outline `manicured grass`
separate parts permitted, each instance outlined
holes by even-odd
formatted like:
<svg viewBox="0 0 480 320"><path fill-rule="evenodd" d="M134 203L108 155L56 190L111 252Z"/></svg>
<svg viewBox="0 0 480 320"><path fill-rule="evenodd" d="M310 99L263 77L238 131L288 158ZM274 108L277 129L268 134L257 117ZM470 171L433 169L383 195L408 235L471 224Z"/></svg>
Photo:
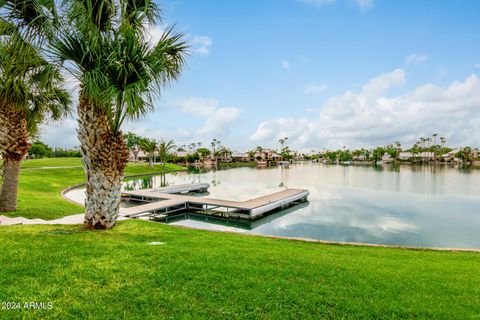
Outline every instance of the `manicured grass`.
<svg viewBox="0 0 480 320"><path fill-rule="evenodd" d="M71 158L65 157L67 158L46 158L30 160L26 160L22 162L21 168L29 168L52 167L81 167L83 166L81 158Z"/></svg>
<svg viewBox="0 0 480 320"><path fill-rule="evenodd" d="M480 312L480 253L445 252L331 245L184 229L146 221L132 220L123 222L110 231L86 231L78 226L25 226L3 227L0 233L1 252L0 261L0 301L32 301L53 303L52 310L0 310L0 318L103 319L222 318L226 319L239 318L291 319L394 318L477 319ZM157 241L165 243L157 246L147 244Z"/></svg>
<svg viewBox="0 0 480 320"><path fill-rule="evenodd" d="M80 158L53 158L49 159L44 159L28 160L23 163L19 181L18 210L10 213L1 213L11 217L20 216L27 218L55 219L68 215L77 214L82 212L83 208L76 204L63 199L60 194L62 190L68 187L85 181L85 175ZM145 163L129 163L126 170L126 175L136 175L184 169L182 167L168 163L165 168L161 165L157 165L150 167Z"/></svg>

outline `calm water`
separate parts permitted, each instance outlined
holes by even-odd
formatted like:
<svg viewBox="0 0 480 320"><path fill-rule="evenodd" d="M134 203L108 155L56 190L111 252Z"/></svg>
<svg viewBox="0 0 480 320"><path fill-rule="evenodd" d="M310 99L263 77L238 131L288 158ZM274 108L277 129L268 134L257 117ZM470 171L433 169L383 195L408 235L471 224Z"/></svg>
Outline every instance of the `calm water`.
<svg viewBox="0 0 480 320"><path fill-rule="evenodd" d="M210 184L208 197L242 201L286 188L304 188L310 191L309 202L271 215L253 223L248 223L238 228L217 221L206 222L195 219L184 219L172 223L204 228L283 236L312 238L324 240L417 246L480 248L480 171L428 166L374 167L346 166L329 166L305 163L293 165L289 168L271 168L265 169L243 168L194 173L178 173L133 180L126 182L126 188L147 188L178 184L206 182Z"/></svg>

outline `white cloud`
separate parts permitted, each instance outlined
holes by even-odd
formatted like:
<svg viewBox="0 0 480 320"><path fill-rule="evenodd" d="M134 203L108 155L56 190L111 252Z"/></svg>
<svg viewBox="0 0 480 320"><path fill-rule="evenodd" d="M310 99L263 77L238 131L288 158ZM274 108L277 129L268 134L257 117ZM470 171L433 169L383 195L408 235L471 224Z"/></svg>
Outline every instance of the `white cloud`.
<svg viewBox="0 0 480 320"><path fill-rule="evenodd" d="M235 107L223 107L215 110L207 119L202 127L198 130L198 134L204 135L205 134L223 134L228 133L230 125L237 119L240 114L241 110Z"/></svg>
<svg viewBox="0 0 480 320"><path fill-rule="evenodd" d="M207 55L210 53L210 49L213 43L213 41L211 37L207 36L198 36L192 35L194 36L189 36L191 37L190 44L192 45L192 49L193 51L202 55Z"/></svg>
<svg viewBox="0 0 480 320"><path fill-rule="evenodd" d="M155 25L149 25L145 30L145 38L152 46L158 43L165 31L165 29L163 26Z"/></svg>
<svg viewBox="0 0 480 320"><path fill-rule="evenodd" d="M385 95L390 88L403 85L405 81L405 70L398 69L373 78L365 84L359 92L347 91L342 95L329 98L320 111L317 119L295 118L280 118L267 120L260 123L250 139L258 142L275 143L280 137L288 136L292 145L298 148L324 147L335 148L344 145L353 147L381 145L399 140L405 145L413 143L421 136L428 136L435 132L446 137L447 143L478 146L480 142L480 80L474 73L462 81L456 81L445 87L428 83L394 97L389 97Z"/></svg>
<svg viewBox="0 0 480 320"><path fill-rule="evenodd" d="M155 139L175 140L177 143L177 140L188 140L192 135L191 131L179 128L159 128L158 125L147 123L130 122L132 123L127 123L122 131L125 132L132 132L143 137Z"/></svg>
<svg viewBox="0 0 480 320"><path fill-rule="evenodd" d="M480 62L479 64L475 64L475 68L480 68Z"/></svg>
<svg viewBox="0 0 480 320"><path fill-rule="evenodd" d="M192 51L201 55L208 55L213 44L213 40L210 36L197 35L193 35L189 34L185 36L186 40L191 47ZM151 43L152 46L158 43L162 36L166 30L164 26L155 25L151 25L146 28L145 33L146 40Z"/></svg>
<svg viewBox="0 0 480 320"><path fill-rule="evenodd" d="M304 87L304 93L310 94L314 94L324 92L327 88L328 87L324 84L314 83L307 83Z"/></svg>
<svg viewBox="0 0 480 320"><path fill-rule="evenodd" d="M344 0L344 3L348 6L354 6L358 8L363 11L366 11L370 9L374 6L374 0ZM318 8L336 4L337 0L297 0L297 2L302 3Z"/></svg>
<svg viewBox="0 0 480 320"><path fill-rule="evenodd" d="M331 5L336 3L336 0L296 0L299 2L314 6L319 7L325 6L327 5Z"/></svg>
<svg viewBox="0 0 480 320"><path fill-rule="evenodd" d="M363 92L366 97L373 97L377 96L381 94L391 87L403 85L405 81L406 72L402 69L395 69L394 71L380 75L369 80L366 84L362 86Z"/></svg>
<svg viewBox="0 0 480 320"><path fill-rule="evenodd" d="M188 97L179 100L173 103L173 106L177 108L184 113L192 115L198 117L207 117L213 113L218 106L218 100L210 98L209 99L201 97Z"/></svg>
<svg viewBox="0 0 480 320"><path fill-rule="evenodd" d="M406 57L405 56L405 61L407 64L411 64L413 63L418 64L426 61L430 58L425 54L411 54Z"/></svg>
<svg viewBox="0 0 480 320"><path fill-rule="evenodd" d="M237 119L241 112L240 108L232 107L219 107L219 103L218 100L212 98L194 97L188 97L180 100L173 104L177 108L184 113L192 115L196 117L206 118L205 122L197 132L198 134L203 135L218 133L227 133L230 126Z"/></svg>
<svg viewBox="0 0 480 320"><path fill-rule="evenodd" d="M293 137L300 141L304 136L305 130L311 122L305 118L298 119L286 118L278 118L260 123L255 133L250 136L250 140L257 141L274 141L274 142L283 137Z"/></svg>
<svg viewBox="0 0 480 320"><path fill-rule="evenodd" d="M372 8L374 4L374 0L353 0L353 4L362 10L367 10Z"/></svg>
<svg viewBox="0 0 480 320"><path fill-rule="evenodd" d="M289 62L286 60L281 60L281 65L284 69L288 69L290 66Z"/></svg>

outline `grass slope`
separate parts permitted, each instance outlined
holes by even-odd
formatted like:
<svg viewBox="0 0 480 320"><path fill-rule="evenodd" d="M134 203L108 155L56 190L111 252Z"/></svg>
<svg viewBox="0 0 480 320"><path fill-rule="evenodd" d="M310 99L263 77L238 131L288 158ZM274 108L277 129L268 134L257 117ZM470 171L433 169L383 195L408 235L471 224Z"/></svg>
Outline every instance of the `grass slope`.
<svg viewBox="0 0 480 320"><path fill-rule="evenodd" d="M144 221L132 220L120 223L115 229L107 231L86 231L77 226L24 226L4 227L0 233L1 254L0 259L0 301L32 301L53 303L52 310L0 310L0 318L85 319L239 318L291 319L298 318L318 319L323 318L396 318L477 319L480 312L480 253L445 252L331 245L185 229ZM156 246L148 245L151 241L161 241L165 244Z"/></svg>
<svg viewBox="0 0 480 320"><path fill-rule="evenodd" d="M70 202L62 198L60 193L64 189L68 187L85 181L85 175L80 158L52 158L46 159L27 160L23 163L19 181L18 210L10 213L1 213L11 217L20 216L28 218L54 219L69 215L81 213L83 209L78 205ZM150 167L145 163L129 163L126 169L126 175L136 175L185 169L184 168L173 164L167 164L165 168L161 165L157 165Z"/></svg>

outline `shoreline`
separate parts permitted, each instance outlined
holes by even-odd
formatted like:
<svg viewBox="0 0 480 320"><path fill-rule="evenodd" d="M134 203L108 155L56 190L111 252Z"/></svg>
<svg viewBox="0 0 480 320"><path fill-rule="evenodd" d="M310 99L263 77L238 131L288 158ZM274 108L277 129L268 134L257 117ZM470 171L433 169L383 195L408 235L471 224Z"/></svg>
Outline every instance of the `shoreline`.
<svg viewBox="0 0 480 320"><path fill-rule="evenodd" d="M399 245L379 244L363 242L354 242L334 241L317 239L305 237L298 237L278 236L255 233L248 233L232 230L223 230L181 225L174 225L166 223L165 224L174 227L206 231L230 233L252 236L257 236L269 238L299 241L335 245L347 245L354 246L375 247L390 248L414 250L430 250L437 251L460 252L480 252L480 248L451 248L437 247L409 246ZM79 183L81 184L76 184L64 189L61 193L62 197L70 202L83 206L83 203L78 202L68 198L64 195L68 192L81 187L85 185L85 183ZM145 176L151 176L161 174L165 174L177 172L184 172L189 170L187 169L182 169L178 170L172 170L164 172L156 172L145 174L138 174L126 176L123 179ZM412 164L410 163L405 163L401 162L396 164ZM430 164L422 164L425 165L432 165ZM151 221L146 219L140 219L144 220ZM233 167L228 169L234 169Z"/></svg>

